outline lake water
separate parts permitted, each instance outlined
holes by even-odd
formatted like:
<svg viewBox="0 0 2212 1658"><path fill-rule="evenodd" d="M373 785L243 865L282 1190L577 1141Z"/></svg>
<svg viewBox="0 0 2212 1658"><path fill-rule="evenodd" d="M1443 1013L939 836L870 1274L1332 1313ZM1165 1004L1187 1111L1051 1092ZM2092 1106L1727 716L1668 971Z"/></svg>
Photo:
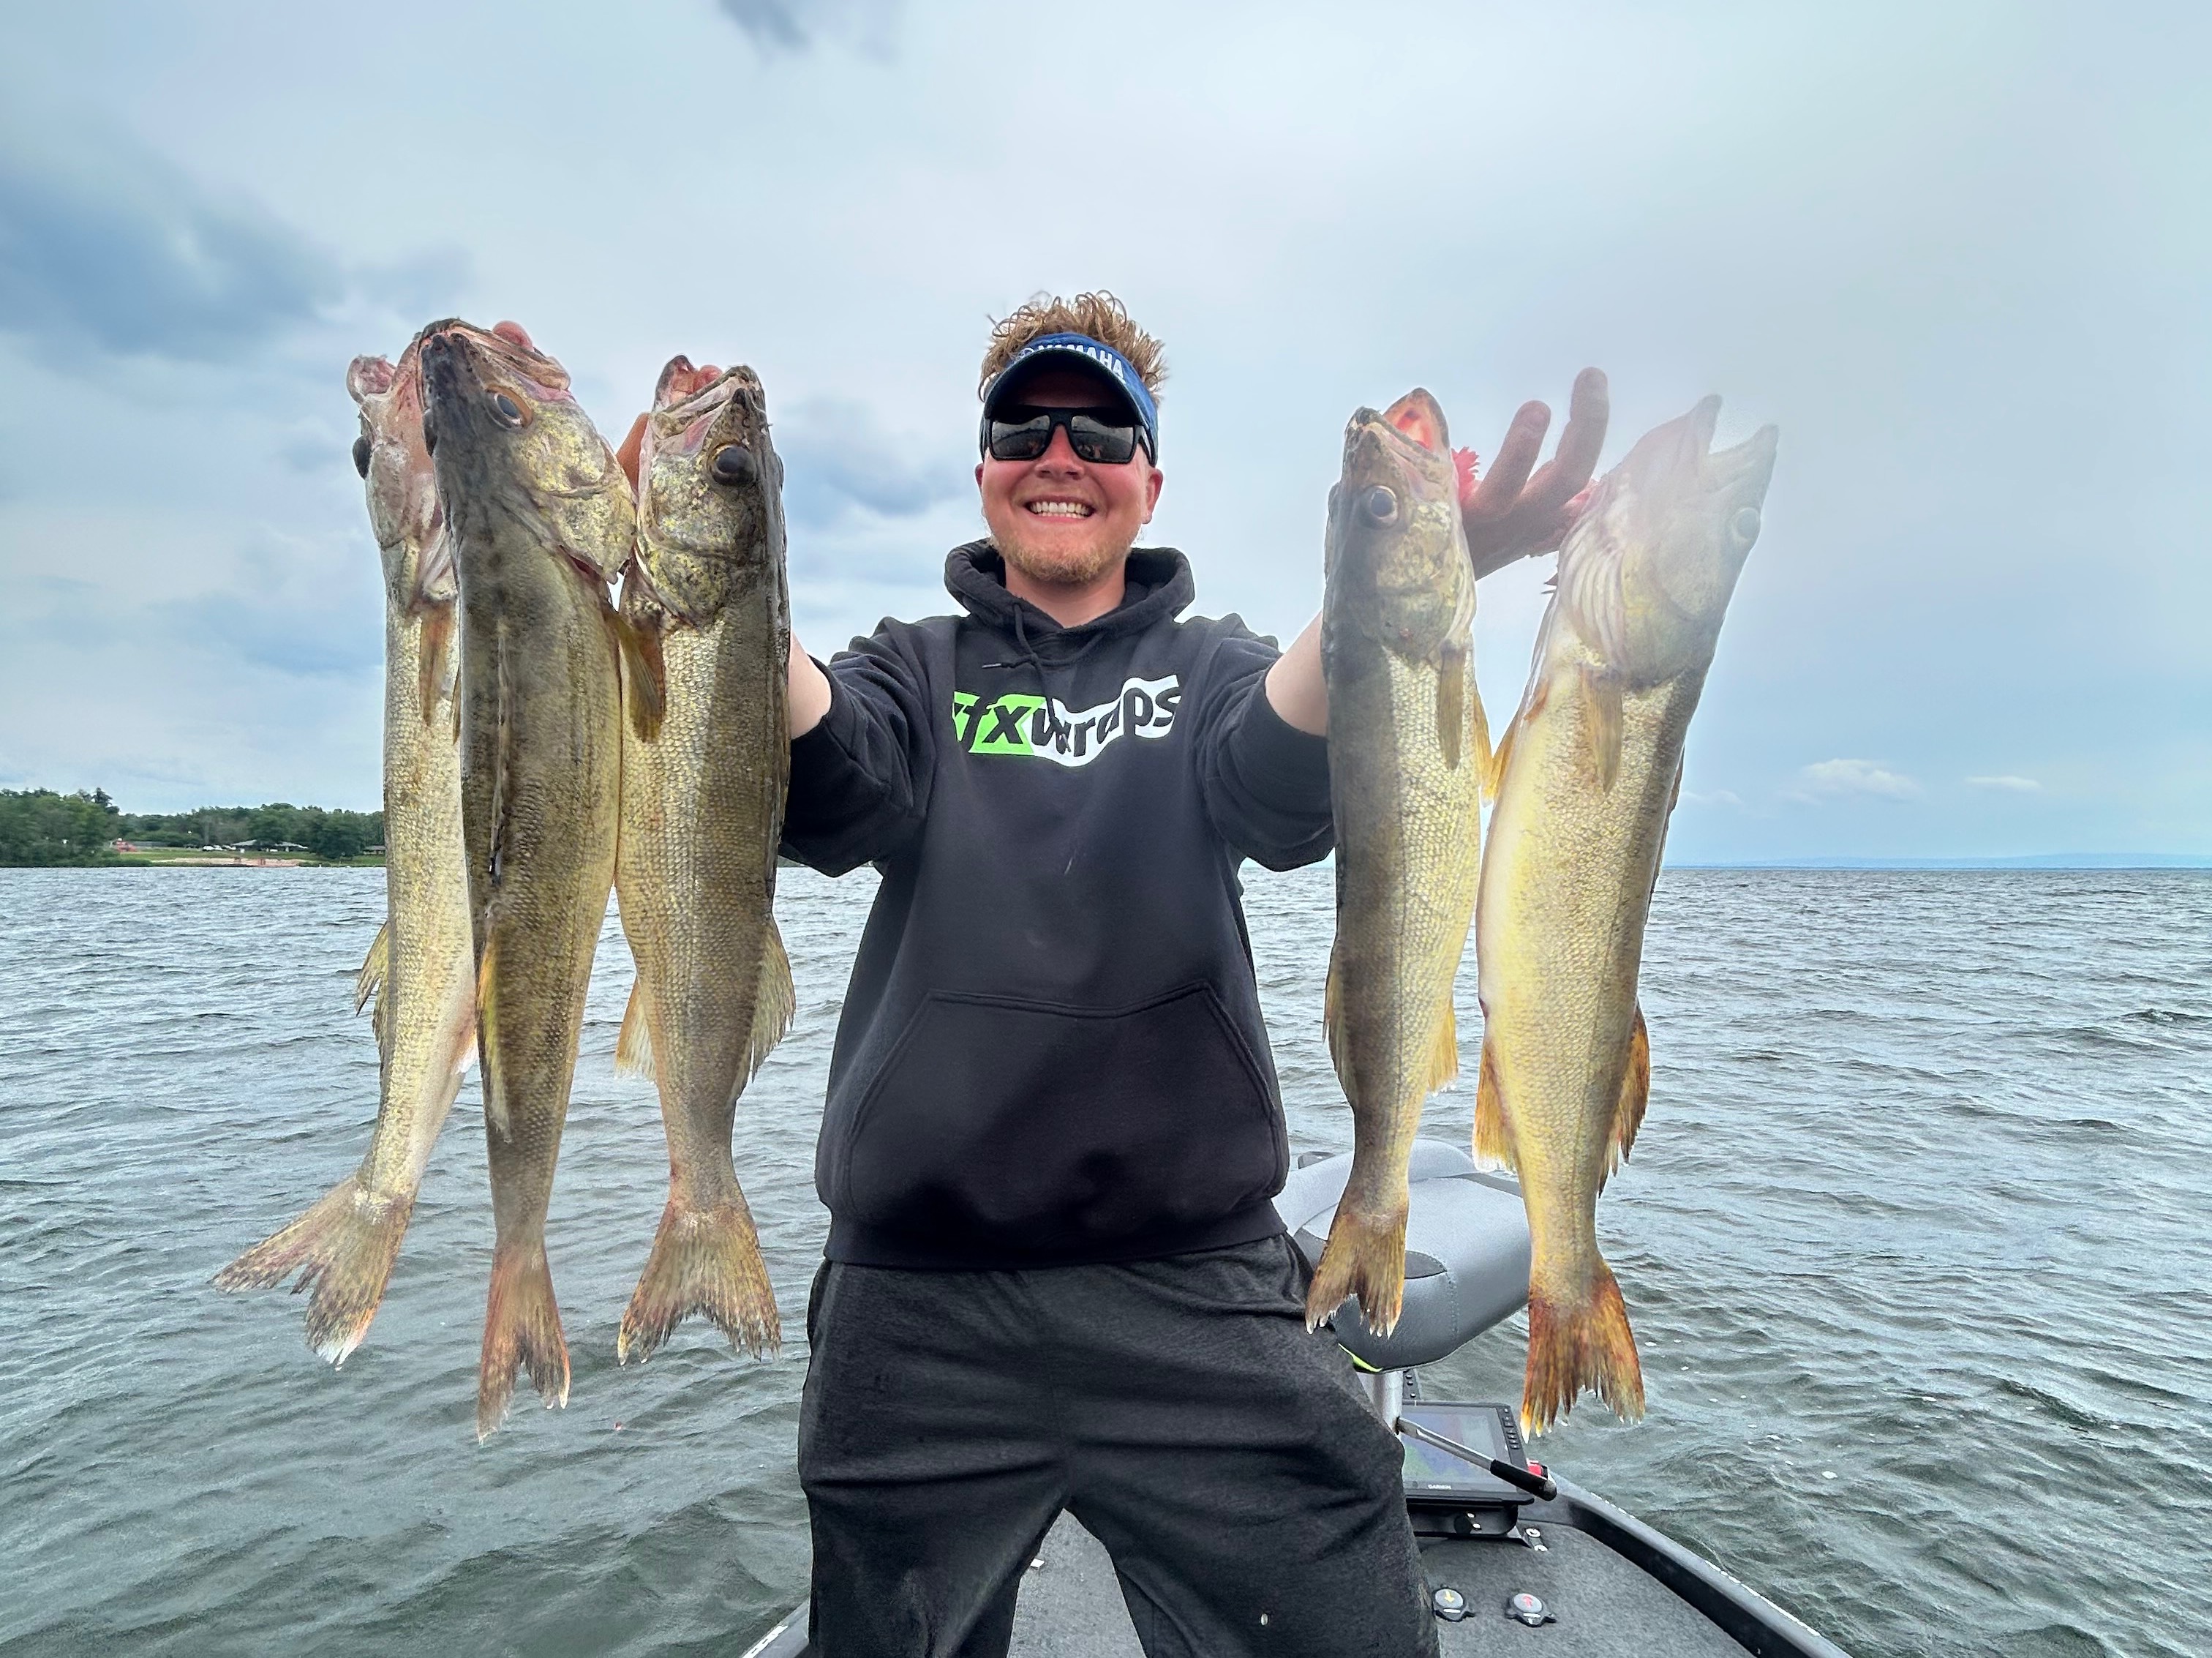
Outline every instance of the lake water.
<svg viewBox="0 0 2212 1658"><path fill-rule="evenodd" d="M0 1654L730 1653L804 1595L807 1533L792 1462L804 1353L796 1326L825 1228L811 1167L831 1032L871 885L786 870L780 904L799 992L798 1023L741 1108L738 1159L794 1343L770 1364L738 1357L696 1321L646 1367L615 1364L614 1331L661 1209L666 1167L653 1092L611 1065L630 967L612 917L602 947L549 1233L574 1369L566 1411L529 1408L480 1449L470 1431L490 1223L472 1079L437 1152L383 1313L341 1373L313 1359L289 1296L216 1293L208 1275L319 1194L358 1161L377 1102L374 1045L349 988L384 905L380 871L0 871ZM1599 1221L1642 1338L1650 1415L1623 1429L1589 1399L1540 1448L1563 1471L1680 1537L1859 1655L2206 1654L2212 1643L2212 873L1670 871L1658 889L1644 983L1656 1067L1649 1122ZM1319 1037L1328 875L1250 875L1251 930L1297 1149L1346 1148L1350 1127ZM1431 1396L1517 1399L1524 1329L1516 1320L1426 1374ZM1433 1103L1427 1131L1464 1143L1473 1091L1462 1084ZM1460 1021L1469 1056L1479 1030L1470 956Z"/></svg>

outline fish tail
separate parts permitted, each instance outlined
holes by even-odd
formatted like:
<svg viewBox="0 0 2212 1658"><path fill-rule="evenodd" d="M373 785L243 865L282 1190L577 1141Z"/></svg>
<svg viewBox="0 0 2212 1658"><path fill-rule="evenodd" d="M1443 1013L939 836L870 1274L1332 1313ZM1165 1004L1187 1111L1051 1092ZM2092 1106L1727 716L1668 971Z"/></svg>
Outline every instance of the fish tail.
<svg viewBox="0 0 2212 1658"><path fill-rule="evenodd" d="M1613 1274L1601 1259L1596 1260L1585 1294L1571 1297L1559 1295L1533 1277L1528 1306L1529 1337L1521 1420L1525 1432L1540 1434L1566 1413L1583 1390L1592 1391L1625 1422L1638 1421L1644 1412L1644 1395L1639 1361L1623 1298Z"/></svg>
<svg viewBox="0 0 2212 1658"><path fill-rule="evenodd" d="M733 1193L730 1201L696 1210L672 1196L664 1212L649 1258L621 1323L617 1341L617 1359L647 1358L688 1315L702 1312L738 1345L758 1357L780 1350L780 1318L752 1219L742 1195Z"/></svg>
<svg viewBox="0 0 2212 1658"><path fill-rule="evenodd" d="M1364 1216L1346 1204L1340 1204L1307 1296L1308 1328L1316 1328L1351 1296L1357 1295L1365 1323L1372 1332L1387 1336L1394 1330L1401 1314L1404 1288L1406 1210L1384 1216Z"/></svg>
<svg viewBox="0 0 2212 1658"><path fill-rule="evenodd" d="M480 1443L499 1427L507 1409L518 1370L526 1367L532 1383L549 1408L566 1405L569 1383L568 1358L543 1241L501 1246L495 1250L489 1283L480 1368L476 1430Z"/></svg>
<svg viewBox="0 0 2212 1658"><path fill-rule="evenodd" d="M383 1297L412 1210L413 1194L372 1195L356 1175L349 1175L299 1217L225 1266L211 1282L223 1290L275 1287L296 1276L294 1291L312 1290L307 1319L307 1344L325 1360L337 1366L361 1344Z"/></svg>

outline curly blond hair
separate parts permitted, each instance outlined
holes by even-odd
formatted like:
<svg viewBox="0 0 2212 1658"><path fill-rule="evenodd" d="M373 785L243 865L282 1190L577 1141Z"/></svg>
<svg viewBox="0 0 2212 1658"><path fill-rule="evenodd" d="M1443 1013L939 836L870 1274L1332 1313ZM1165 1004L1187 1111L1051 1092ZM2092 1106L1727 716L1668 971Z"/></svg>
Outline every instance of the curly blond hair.
<svg viewBox="0 0 2212 1658"><path fill-rule="evenodd" d="M1109 291L1079 293L1072 300L1040 292L1004 319L995 320L979 375L979 399L1023 346L1041 337L1057 332L1079 332L1108 345L1125 357L1155 398L1168 375L1162 344L1132 321L1122 302Z"/></svg>

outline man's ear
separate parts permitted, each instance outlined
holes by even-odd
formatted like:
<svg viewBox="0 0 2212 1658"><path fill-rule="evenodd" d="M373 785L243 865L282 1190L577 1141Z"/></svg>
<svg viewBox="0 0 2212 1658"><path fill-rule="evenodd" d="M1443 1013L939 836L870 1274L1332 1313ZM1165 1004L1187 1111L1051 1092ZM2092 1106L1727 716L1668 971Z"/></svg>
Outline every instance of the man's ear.
<svg viewBox="0 0 2212 1658"><path fill-rule="evenodd" d="M980 460L975 468L974 476L980 493L984 473L984 465Z"/></svg>
<svg viewBox="0 0 2212 1658"><path fill-rule="evenodd" d="M1164 472L1155 465L1150 469L1147 483L1146 506L1143 522L1147 523L1151 521L1164 485Z"/></svg>

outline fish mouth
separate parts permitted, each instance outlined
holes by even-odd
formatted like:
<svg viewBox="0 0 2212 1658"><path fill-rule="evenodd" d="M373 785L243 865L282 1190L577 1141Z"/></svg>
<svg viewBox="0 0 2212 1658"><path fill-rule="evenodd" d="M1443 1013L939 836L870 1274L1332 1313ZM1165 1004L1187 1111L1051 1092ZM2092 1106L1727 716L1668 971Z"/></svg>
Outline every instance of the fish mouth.
<svg viewBox="0 0 2212 1658"><path fill-rule="evenodd" d="M1771 475L1778 442L1778 428L1769 423L1738 445L1716 452L1711 448L1723 400L1716 393L1705 397L1683 415L1656 428L1640 439L1621 466L1641 484L1668 476L1696 475L1709 492L1747 493L1762 497Z"/></svg>
<svg viewBox="0 0 2212 1658"><path fill-rule="evenodd" d="M1355 412L1346 428L1342 477L1346 480L1384 485L1424 500L1440 499L1456 491L1456 479L1449 466L1449 450L1433 450L1377 411L1364 407ZM1441 460L1449 481L1441 480L1436 472Z"/></svg>
<svg viewBox="0 0 2212 1658"><path fill-rule="evenodd" d="M1778 427L1771 423L1761 427L1745 441L1725 450L1712 452L1706 456L1705 469L1709 486L1718 491L1763 498L1771 480L1778 445Z"/></svg>
<svg viewBox="0 0 2212 1658"><path fill-rule="evenodd" d="M744 366L696 368L681 354L665 365L656 387L655 405L649 418L640 463L641 476L650 469L653 456L664 451L690 456L713 444L736 442L758 452L764 449L768 422L759 381L752 370Z"/></svg>

